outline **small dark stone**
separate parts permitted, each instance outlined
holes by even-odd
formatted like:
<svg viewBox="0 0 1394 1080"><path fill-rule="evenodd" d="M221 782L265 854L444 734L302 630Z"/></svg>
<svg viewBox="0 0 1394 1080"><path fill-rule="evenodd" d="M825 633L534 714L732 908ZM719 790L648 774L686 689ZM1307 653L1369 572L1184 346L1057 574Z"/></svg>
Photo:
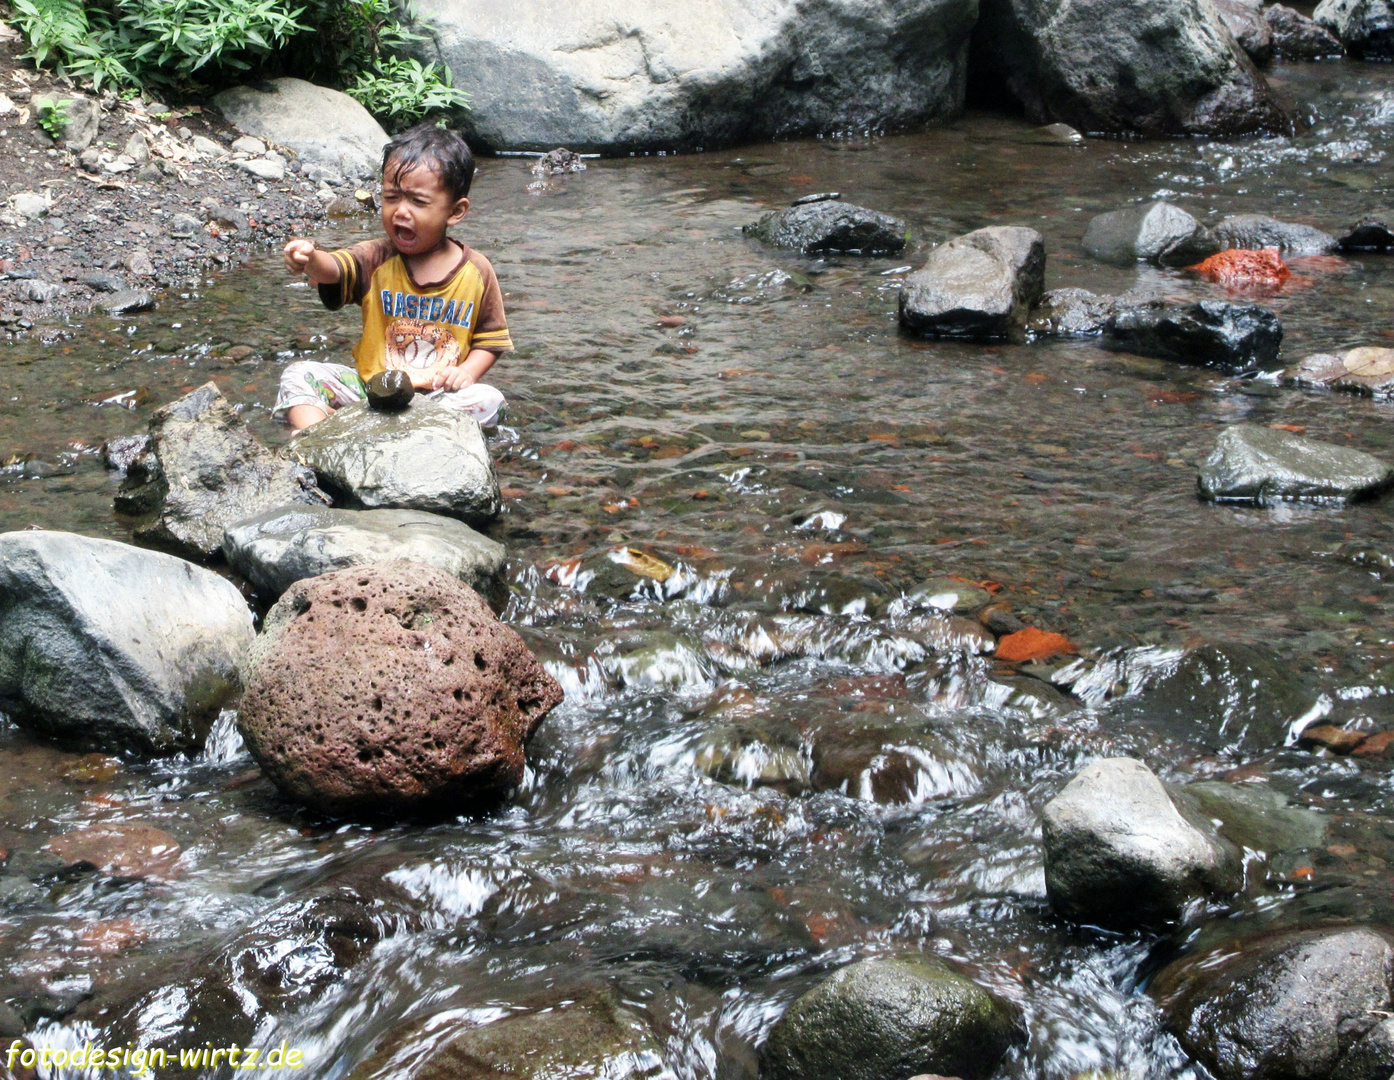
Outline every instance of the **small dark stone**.
<svg viewBox="0 0 1394 1080"><path fill-rule="evenodd" d="M378 410L394 412L407 408L415 394L415 389L411 380L405 372L394 369L380 372L372 376L367 383L367 400L370 407Z"/></svg>
<svg viewBox="0 0 1394 1080"><path fill-rule="evenodd" d="M1262 307L1207 300L1191 304L1173 304L1161 300L1120 308L1105 322L1103 335L1106 346L1140 355L1217 368L1232 373L1277 367L1283 331L1276 314Z"/></svg>
<svg viewBox="0 0 1394 1080"><path fill-rule="evenodd" d="M1365 216L1348 229L1346 233L1338 239L1338 244L1341 250L1348 251L1387 252L1394 248L1394 231L1383 216Z"/></svg>
<svg viewBox="0 0 1394 1080"><path fill-rule="evenodd" d="M811 202L800 202L783 211L768 214L759 221L743 228L745 233L772 246L796 250L808 255L835 253L870 255L899 253L905 246L906 226L900 219L866 208L843 202L838 199L822 198Z"/></svg>
<svg viewBox="0 0 1394 1080"><path fill-rule="evenodd" d="M1102 333L1104 324L1117 306L1116 297L1100 296L1083 289L1067 288L1046 292L1032 310L1027 327L1028 336L1038 338L1047 337L1066 338L1094 336Z"/></svg>
<svg viewBox="0 0 1394 1080"><path fill-rule="evenodd" d="M562 175L586 170L586 166L580 155L565 148L557 148L541 156L534 165L532 169L533 174L539 176Z"/></svg>
<svg viewBox="0 0 1394 1080"><path fill-rule="evenodd" d="M82 275L77 278L78 283L86 286L97 292L118 292L124 288L125 282L120 276L101 271L94 271Z"/></svg>

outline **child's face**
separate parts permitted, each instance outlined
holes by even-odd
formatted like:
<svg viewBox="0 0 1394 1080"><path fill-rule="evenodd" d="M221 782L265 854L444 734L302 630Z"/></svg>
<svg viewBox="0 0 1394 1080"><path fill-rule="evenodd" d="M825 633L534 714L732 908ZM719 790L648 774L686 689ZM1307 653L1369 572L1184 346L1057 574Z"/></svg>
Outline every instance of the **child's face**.
<svg viewBox="0 0 1394 1080"><path fill-rule="evenodd" d="M439 172L425 165L420 165L399 174L390 160L384 172L381 199L381 220L384 231L399 253L406 255L427 254L445 243L447 229L462 219L469 210L468 198L453 199L444 186Z"/></svg>

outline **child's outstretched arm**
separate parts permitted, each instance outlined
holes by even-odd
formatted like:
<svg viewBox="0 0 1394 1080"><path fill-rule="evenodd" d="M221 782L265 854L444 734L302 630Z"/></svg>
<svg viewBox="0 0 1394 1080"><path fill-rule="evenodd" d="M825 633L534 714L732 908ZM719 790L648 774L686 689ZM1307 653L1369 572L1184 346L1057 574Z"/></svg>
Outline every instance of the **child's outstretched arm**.
<svg viewBox="0 0 1394 1080"><path fill-rule="evenodd" d="M337 283L341 277L341 271L339 265L329 253L319 249L313 241L301 238L289 240L283 250L286 268L291 274L304 274L316 285Z"/></svg>
<svg viewBox="0 0 1394 1080"><path fill-rule="evenodd" d="M460 390L477 382L492 366L497 358L497 354L490 350L473 348L460 364L438 371L434 379L434 388L452 391Z"/></svg>

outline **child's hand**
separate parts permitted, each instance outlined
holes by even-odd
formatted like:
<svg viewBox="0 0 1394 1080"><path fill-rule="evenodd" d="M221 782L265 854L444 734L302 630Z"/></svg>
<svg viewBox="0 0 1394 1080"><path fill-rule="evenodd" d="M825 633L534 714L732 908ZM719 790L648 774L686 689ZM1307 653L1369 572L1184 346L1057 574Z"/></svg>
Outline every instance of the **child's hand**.
<svg viewBox="0 0 1394 1080"><path fill-rule="evenodd" d="M433 381L433 389L444 389L448 391L457 391L473 384L476 380L475 376L462 365L455 365L443 369L437 372Z"/></svg>
<svg viewBox="0 0 1394 1080"><path fill-rule="evenodd" d="M288 242L283 249L283 254L288 272L295 274L307 274L309 261L316 249L313 241L307 239L297 238Z"/></svg>

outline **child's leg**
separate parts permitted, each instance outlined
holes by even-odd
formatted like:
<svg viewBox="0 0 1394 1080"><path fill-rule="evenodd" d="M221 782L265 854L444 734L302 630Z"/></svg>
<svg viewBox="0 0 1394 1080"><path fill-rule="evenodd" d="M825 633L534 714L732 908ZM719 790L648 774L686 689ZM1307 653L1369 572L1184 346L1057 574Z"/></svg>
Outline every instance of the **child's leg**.
<svg viewBox="0 0 1394 1080"><path fill-rule="evenodd" d="M352 367L317 361L298 361L287 366L282 373L277 401L273 411L273 418L297 431L324 419L334 410L364 398L366 394L364 383Z"/></svg>
<svg viewBox="0 0 1394 1080"><path fill-rule="evenodd" d="M438 400L444 406L466 412L484 427L489 427L498 423L503 408L506 402L503 394L495 388L486 384L475 383L458 391L444 393Z"/></svg>

